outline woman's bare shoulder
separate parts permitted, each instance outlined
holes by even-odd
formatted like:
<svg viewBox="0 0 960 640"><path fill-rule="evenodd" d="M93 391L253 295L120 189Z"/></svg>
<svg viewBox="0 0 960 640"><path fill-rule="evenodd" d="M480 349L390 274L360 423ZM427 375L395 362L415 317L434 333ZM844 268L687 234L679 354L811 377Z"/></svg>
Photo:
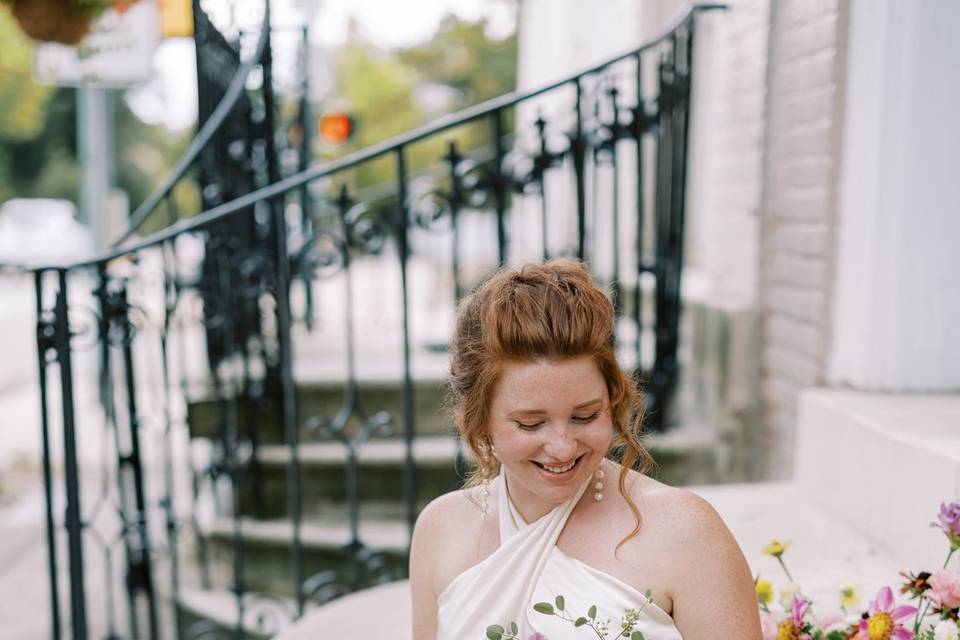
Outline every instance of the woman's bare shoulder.
<svg viewBox="0 0 960 640"><path fill-rule="evenodd" d="M728 537L729 533L721 517L708 501L696 493L687 489L668 485L646 475L635 474L632 484L628 484L631 496L639 508L645 526L649 526L658 538L681 546L696 541L702 542Z"/></svg>
<svg viewBox="0 0 960 640"><path fill-rule="evenodd" d="M751 572L737 541L718 512L705 498L690 490L673 487L652 480L646 484L646 499L656 507L650 510L655 515L657 539L664 545L663 552L669 560L669 573L664 582L672 607L671 612L678 629L686 636L705 637L717 629L725 629L724 637L760 637Z"/></svg>
<svg viewBox="0 0 960 640"><path fill-rule="evenodd" d="M429 502L420 513L417 519L414 532L414 540L429 544L443 541L451 537L451 533L457 530L462 531L464 524L478 518L480 508L473 489L460 489L441 495Z"/></svg>
<svg viewBox="0 0 960 640"><path fill-rule="evenodd" d="M411 552L411 564L418 563L430 574L430 581L437 596L459 574L489 554L487 550L491 545L489 526L494 505L490 505L488 515L484 518L481 511L482 498L477 488L469 488L449 492L434 499L421 512L416 522Z"/></svg>

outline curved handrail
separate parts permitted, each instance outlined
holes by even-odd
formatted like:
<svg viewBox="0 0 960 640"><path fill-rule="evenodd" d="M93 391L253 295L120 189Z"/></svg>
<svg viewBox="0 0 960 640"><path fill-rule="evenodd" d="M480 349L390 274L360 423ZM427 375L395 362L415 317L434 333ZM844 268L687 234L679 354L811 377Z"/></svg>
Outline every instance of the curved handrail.
<svg viewBox="0 0 960 640"><path fill-rule="evenodd" d="M346 155L339 159L317 165L205 211L188 219L183 219L128 246L106 249L86 259L64 264L53 264L30 267L31 272L94 266L162 243L180 234L205 229L240 211L247 209L260 201L268 200L320 178L337 173L382 155L401 150L407 146L439 132L456 127L489 115L603 70L617 63L638 55L664 42L681 26L699 12L727 9L727 5L722 3L701 3L688 6L653 38L640 46L541 87L525 91L514 91L440 118L435 121Z"/></svg>
<svg viewBox="0 0 960 640"><path fill-rule="evenodd" d="M129 217L120 236L110 246L115 247L129 238L139 227L156 207L167 197L196 159L202 150L218 132L243 92L246 81L253 67L261 62L269 37L269 29L270 11L265 10L260 36L254 54L237 70L221 100L197 133L184 153L177 162L167 179Z"/></svg>

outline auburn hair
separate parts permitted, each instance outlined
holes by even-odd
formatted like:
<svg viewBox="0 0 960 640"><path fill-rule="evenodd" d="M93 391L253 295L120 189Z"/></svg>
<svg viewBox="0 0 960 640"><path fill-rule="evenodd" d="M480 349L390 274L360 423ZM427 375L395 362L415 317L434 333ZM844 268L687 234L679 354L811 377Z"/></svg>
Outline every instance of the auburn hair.
<svg viewBox="0 0 960 640"><path fill-rule="evenodd" d="M511 361L527 361L545 358L558 360L586 355L592 357L607 385L614 436L608 456L621 462L618 487L634 516L636 526L621 544L640 531L640 513L625 486L628 471L634 467L644 474L654 465L652 457L640 442L644 405L634 380L623 371L616 359L613 306L608 296L595 285L584 265L571 259L556 259L542 263L527 264L518 269L503 267L496 271L460 303L451 344L449 380L456 427L462 439L475 455L476 463L465 484L470 488L499 473L500 462L491 454L488 423L491 400L504 364Z"/></svg>

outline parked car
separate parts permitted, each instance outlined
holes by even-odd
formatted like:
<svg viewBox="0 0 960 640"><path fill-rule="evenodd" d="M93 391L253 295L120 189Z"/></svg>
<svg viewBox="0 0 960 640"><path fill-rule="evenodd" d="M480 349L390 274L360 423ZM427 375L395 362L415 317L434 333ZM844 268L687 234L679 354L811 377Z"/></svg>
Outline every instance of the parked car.
<svg viewBox="0 0 960 640"><path fill-rule="evenodd" d="M0 264L17 264L60 263L92 254L94 247L94 238L91 230L76 220L76 208L70 201L57 199L29 198L14 198L0 205Z"/></svg>

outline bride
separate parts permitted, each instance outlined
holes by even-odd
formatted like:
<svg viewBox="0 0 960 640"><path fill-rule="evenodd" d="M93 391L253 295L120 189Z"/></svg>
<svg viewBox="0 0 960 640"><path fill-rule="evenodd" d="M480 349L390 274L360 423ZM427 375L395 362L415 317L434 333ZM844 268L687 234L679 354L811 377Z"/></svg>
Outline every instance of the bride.
<svg viewBox="0 0 960 640"><path fill-rule="evenodd" d="M653 463L638 439L642 407L636 388L615 361L612 305L580 264L565 259L514 269L501 269L460 306L451 353L451 378L458 430L478 461L466 488L441 496L425 507L416 524L410 558L414 640L645 638L649 640L759 640L761 633L753 581L741 550L720 517L706 501L691 492L667 486L641 473Z"/></svg>

